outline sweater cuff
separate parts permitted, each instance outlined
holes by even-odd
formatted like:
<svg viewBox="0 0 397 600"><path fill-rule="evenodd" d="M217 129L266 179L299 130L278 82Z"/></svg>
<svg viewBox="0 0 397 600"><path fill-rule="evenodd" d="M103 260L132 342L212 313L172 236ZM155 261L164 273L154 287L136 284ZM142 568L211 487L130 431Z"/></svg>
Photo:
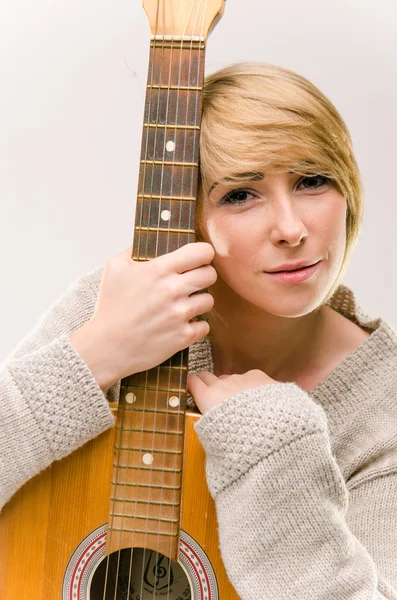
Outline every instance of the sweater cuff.
<svg viewBox="0 0 397 600"><path fill-rule="evenodd" d="M255 464L299 438L319 431L326 432L328 428L326 415L322 407L314 402L307 393L294 383L275 383L261 386L241 392L209 410L195 425L195 429L206 453L206 468L209 490L214 498L224 489L244 474Z"/></svg>
<svg viewBox="0 0 397 600"><path fill-rule="evenodd" d="M114 419L106 397L88 366L69 339L66 333L34 352L12 361L6 366L20 392L37 425L37 435L31 438L34 445L30 450L43 469L54 461L62 458L114 425Z"/></svg>

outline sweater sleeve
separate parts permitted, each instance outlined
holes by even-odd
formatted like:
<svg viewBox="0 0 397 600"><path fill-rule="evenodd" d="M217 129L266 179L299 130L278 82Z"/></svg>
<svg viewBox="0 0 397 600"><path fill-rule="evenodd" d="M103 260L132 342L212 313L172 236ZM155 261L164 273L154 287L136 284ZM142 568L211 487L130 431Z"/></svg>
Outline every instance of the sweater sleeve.
<svg viewBox="0 0 397 600"><path fill-rule="evenodd" d="M16 347L0 367L0 509L24 483L55 461L64 457L112 426L115 420L107 402L116 398L119 387L116 383L105 395L88 366L69 339L70 334L82 326L92 315L95 305L95 297L85 278L81 277L69 285L67 291L45 313L34 328Z"/></svg>
<svg viewBox="0 0 397 600"><path fill-rule="evenodd" d="M332 453L326 415L322 407L294 383L275 383L245 391L208 411L196 424L196 430L206 452L206 470L209 489L216 502L221 553L230 580L242 600L284 600L288 598L299 600L397 600L397 472L392 470L362 483L358 481L350 492Z"/></svg>

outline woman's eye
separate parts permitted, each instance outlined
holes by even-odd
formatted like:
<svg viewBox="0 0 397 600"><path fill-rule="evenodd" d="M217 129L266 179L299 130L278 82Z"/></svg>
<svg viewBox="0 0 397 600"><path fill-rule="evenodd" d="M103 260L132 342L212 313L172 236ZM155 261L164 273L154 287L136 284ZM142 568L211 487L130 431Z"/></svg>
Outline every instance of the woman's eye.
<svg viewBox="0 0 397 600"><path fill-rule="evenodd" d="M227 204L242 205L247 202L248 199L247 196L253 196L255 195L247 190L240 189L236 189L229 192L221 199L220 204L222 205Z"/></svg>
<svg viewBox="0 0 397 600"><path fill-rule="evenodd" d="M321 175L314 175L316 176L312 176L304 177L299 183L299 185L303 183L304 182L309 182L309 187L303 186L307 189L316 189L326 184L329 184L331 180L325 176ZM317 186L316 183L320 183Z"/></svg>
<svg viewBox="0 0 397 600"><path fill-rule="evenodd" d="M256 194L244 189L235 189L227 193L219 202L220 205L229 205L242 206L254 198ZM332 181L328 177L321 175L317 175L313 176L307 176L302 178L298 184L298 187L302 185L305 190L316 190L325 185L329 185Z"/></svg>

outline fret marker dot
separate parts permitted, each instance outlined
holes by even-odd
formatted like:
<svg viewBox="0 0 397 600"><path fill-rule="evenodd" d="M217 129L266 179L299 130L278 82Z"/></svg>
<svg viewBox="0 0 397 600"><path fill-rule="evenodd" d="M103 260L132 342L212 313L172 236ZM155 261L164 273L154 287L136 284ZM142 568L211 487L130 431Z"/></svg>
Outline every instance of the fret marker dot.
<svg viewBox="0 0 397 600"><path fill-rule="evenodd" d="M171 214L172 213L168 210L163 210L161 213L161 219L165 221L169 221Z"/></svg>
<svg viewBox="0 0 397 600"><path fill-rule="evenodd" d="M148 465L152 464L153 460L153 455L147 453L143 455L142 460L144 464Z"/></svg>
<svg viewBox="0 0 397 600"><path fill-rule="evenodd" d="M180 402L180 399L178 397L174 396L173 396L169 398L169 404L171 407L175 407L179 406Z"/></svg>
<svg viewBox="0 0 397 600"><path fill-rule="evenodd" d="M131 404L135 402L136 400L136 395L134 393L130 392L128 394L127 392L125 399L128 404Z"/></svg>
<svg viewBox="0 0 397 600"><path fill-rule="evenodd" d="M175 142L171 140L169 140L166 144L166 150L169 152L173 152L175 148Z"/></svg>

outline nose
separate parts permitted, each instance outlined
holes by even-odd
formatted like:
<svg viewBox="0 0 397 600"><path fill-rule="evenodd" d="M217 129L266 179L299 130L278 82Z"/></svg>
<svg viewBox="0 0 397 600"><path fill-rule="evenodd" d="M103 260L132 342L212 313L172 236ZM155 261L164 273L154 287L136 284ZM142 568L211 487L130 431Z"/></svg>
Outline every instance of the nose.
<svg viewBox="0 0 397 600"><path fill-rule="evenodd" d="M270 234L272 243L277 246L284 246L288 245L293 246L301 245L308 234L306 227L300 216L289 200L283 200L274 204L278 204L274 210L273 223Z"/></svg>

